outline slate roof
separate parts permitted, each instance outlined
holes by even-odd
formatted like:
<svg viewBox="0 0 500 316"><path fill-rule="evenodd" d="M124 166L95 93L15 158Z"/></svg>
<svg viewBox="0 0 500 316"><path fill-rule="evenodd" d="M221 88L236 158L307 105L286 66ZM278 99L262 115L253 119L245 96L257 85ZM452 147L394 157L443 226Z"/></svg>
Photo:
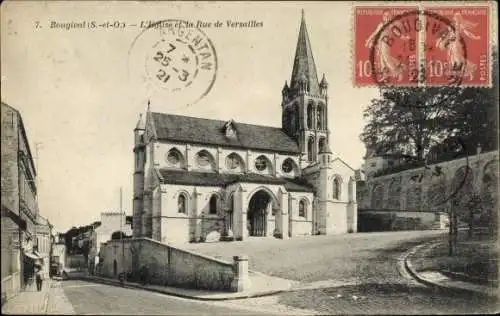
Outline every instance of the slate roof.
<svg viewBox="0 0 500 316"><path fill-rule="evenodd" d="M201 172L191 172L179 170L160 169L159 171L162 178L162 184L198 185L224 187L231 184L240 182L247 183L258 183L267 184L284 185L287 191L296 192L314 192L312 185L302 179L298 178L291 179L287 178L279 178L252 173L246 174L211 173Z"/></svg>
<svg viewBox="0 0 500 316"><path fill-rule="evenodd" d="M151 113L158 140L165 140L179 142L232 147L298 154L300 150L296 141L289 137L282 129L274 127L248 124L233 122L233 126L237 134L237 138L228 138L225 133L224 126L226 122L221 120L216 120L160 113L153 112Z"/></svg>

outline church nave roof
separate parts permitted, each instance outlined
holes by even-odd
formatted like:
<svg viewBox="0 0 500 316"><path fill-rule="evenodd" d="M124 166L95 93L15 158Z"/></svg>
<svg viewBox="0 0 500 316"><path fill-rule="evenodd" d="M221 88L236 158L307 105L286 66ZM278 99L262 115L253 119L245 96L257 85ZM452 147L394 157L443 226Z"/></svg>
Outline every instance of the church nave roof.
<svg viewBox="0 0 500 316"><path fill-rule="evenodd" d="M300 151L298 144L284 132L281 128L266 126L241 123L231 121L231 125L234 129L236 133L236 137L227 137L225 127L228 122L220 120L215 120L153 112L152 113L153 125L156 129L156 133L158 140L164 140L187 143L191 143L253 149L298 154Z"/></svg>

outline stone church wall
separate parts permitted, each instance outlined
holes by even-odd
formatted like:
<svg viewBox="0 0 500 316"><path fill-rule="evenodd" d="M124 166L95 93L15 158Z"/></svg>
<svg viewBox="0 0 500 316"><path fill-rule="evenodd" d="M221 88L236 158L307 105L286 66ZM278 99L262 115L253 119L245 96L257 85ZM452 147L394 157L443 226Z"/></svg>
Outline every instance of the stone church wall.
<svg viewBox="0 0 500 316"><path fill-rule="evenodd" d="M183 157L184 161L181 166L189 171L200 172L212 171L226 173L242 173L246 172L271 175L291 177L300 176L299 161L299 155L286 155L261 151L236 149L212 146L203 146L186 144L164 143L155 143L154 164L157 168L165 168L169 167L166 158L169 151L174 148L180 151ZM213 159L213 164L205 168L197 167L196 156L201 150L205 150L210 153ZM226 161L227 157L233 153L237 154L241 159L243 163L243 167L232 170L227 166ZM255 168L255 159L261 155L265 156L270 163L271 167L261 172ZM287 158L291 158L294 162L296 167L292 172L285 174L282 170L282 164Z"/></svg>
<svg viewBox="0 0 500 316"><path fill-rule="evenodd" d="M313 201L314 197L312 193L306 193L290 192L290 197L291 201L290 205L293 206L289 210L289 220L291 228L291 237L296 236L312 235L313 231L313 208L314 204ZM305 216L299 216L299 202L302 200L306 201L306 209Z"/></svg>
<svg viewBox="0 0 500 316"><path fill-rule="evenodd" d="M184 243L192 241L202 241L206 240L207 236L212 233L221 234L224 228L224 221L223 212L226 201L224 200L223 189L215 187L198 187L183 185L161 185L161 199L159 207L161 208L161 236L158 240L163 242ZM178 202L179 194L185 194L187 206L187 213L180 213L178 207ZM218 198L217 214L210 214L209 206L210 198L215 194Z"/></svg>
<svg viewBox="0 0 500 316"><path fill-rule="evenodd" d="M328 202L326 209L326 234L330 235L337 234L342 234L347 233L347 212L346 203L340 202Z"/></svg>

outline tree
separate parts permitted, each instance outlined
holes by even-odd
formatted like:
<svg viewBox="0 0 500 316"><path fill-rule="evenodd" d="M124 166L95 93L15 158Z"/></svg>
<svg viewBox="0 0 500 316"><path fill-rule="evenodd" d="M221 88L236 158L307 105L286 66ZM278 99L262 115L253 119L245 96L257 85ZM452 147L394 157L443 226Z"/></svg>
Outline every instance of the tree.
<svg viewBox="0 0 500 316"><path fill-rule="evenodd" d="M396 157L402 159L408 169L414 163L427 166L430 160L451 160L460 155L466 156L475 153L478 144L485 150L498 149L498 50L495 46L493 51L492 80L492 87L468 87L454 86L432 87L380 87L380 97L372 100L363 115L367 122L360 137L367 149L367 155ZM480 199L471 189L466 191L457 189L449 201L450 217L450 255L454 253L454 244L456 244L457 225L459 219L466 219L472 229L474 208L478 212L486 213L484 204L493 204L484 198ZM458 188L467 183L469 173L464 172L453 185ZM436 168L432 173L439 176L440 170ZM420 181L424 176L420 175Z"/></svg>
<svg viewBox="0 0 500 316"><path fill-rule="evenodd" d="M498 51L496 47L493 52L492 79L492 87L470 87L463 90L461 101L457 105L455 113L455 126L458 135L460 135L468 147L476 147L477 144L481 144L482 148L486 150L498 149L498 106L499 102L498 87Z"/></svg>
<svg viewBox="0 0 500 316"><path fill-rule="evenodd" d="M493 87L469 87L453 86L431 87L380 87L380 98L373 99L365 111L363 116L368 121L360 137L370 153L376 156L396 156L407 161L425 162L430 151L443 157L449 149L447 145L443 145L447 139L452 139L451 143L457 143L456 138L460 139L464 153L474 151L480 142L483 148L488 150L497 148L498 88L497 60L498 52L494 48L494 59L492 79Z"/></svg>
<svg viewBox="0 0 500 316"><path fill-rule="evenodd" d="M368 121L361 135L361 139L370 150L377 156L396 156L415 161L424 161L425 157L429 150L436 142L440 142L450 135L453 129L450 123L453 118L454 106L458 101L463 90L456 87L432 87L428 88L400 87L384 87L380 89L381 98L373 99L363 115Z"/></svg>

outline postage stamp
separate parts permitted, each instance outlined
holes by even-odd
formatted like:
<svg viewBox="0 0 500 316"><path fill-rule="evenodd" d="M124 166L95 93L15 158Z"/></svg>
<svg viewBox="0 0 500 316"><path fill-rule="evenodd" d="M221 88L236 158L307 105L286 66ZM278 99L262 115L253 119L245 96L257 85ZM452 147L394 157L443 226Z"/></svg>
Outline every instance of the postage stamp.
<svg viewBox="0 0 500 316"><path fill-rule="evenodd" d="M430 85L441 85L449 83L449 77L461 77L461 85L485 86L489 84L491 74L489 42L489 6L479 7L425 7L427 23L424 48L426 65L426 74L425 82ZM450 25L445 28L438 28L440 23L436 21L436 16Z"/></svg>
<svg viewBox="0 0 500 316"><path fill-rule="evenodd" d="M394 19L410 12L418 12L418 7L355 7L354 12L354 70L355 86L367 86L385 83L389 83L401 85L411 85L418 68L418 55L417 44L419 34L415 27L415 22L408 19Z"/></svg>
<svg viewBox="0 0 500 316"><path fill-rule="evenodd" d="M143 75L143 80L156 89L164 92L170 100L175 100L176 104L190 105L195 103L208 94L215 82L217 71L217 57L215 48L212 42L202 30L193 26L190 22L179 20L164 20L153 23L136 37L132 45L129 55L129 64L136 65L136 73Z"/></svg>
<svg viewBox="0 0 500 316"><path fill-rule="evenodd" d="M416 86L463 85L486 86L490 84L489 45L489 14L488 7L446 7L354 7L354 30L353 77L355 86L378 86L383 85Z"/></svg>

